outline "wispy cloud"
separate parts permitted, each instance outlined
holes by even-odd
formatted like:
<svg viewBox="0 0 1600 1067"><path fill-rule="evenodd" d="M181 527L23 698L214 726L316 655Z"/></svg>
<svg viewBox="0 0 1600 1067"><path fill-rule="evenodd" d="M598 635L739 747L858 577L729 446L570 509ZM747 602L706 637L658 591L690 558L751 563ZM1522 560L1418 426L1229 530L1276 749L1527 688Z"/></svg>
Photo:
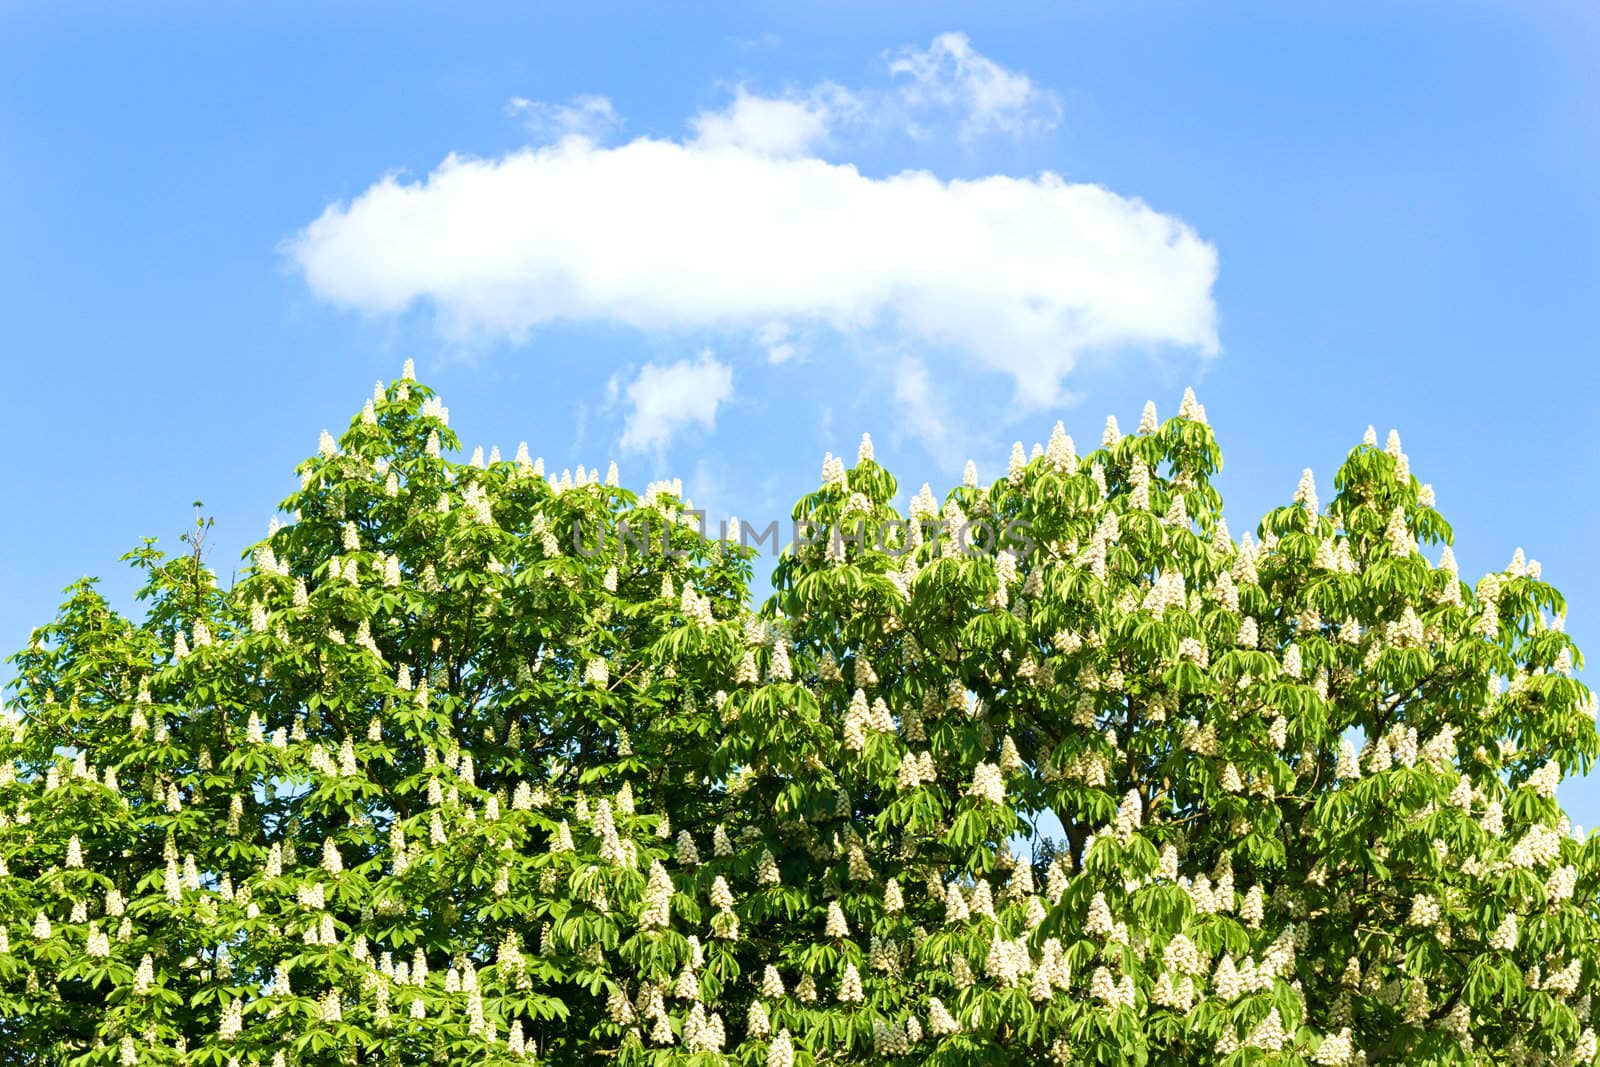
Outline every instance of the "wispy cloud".
<svg viewBox="0 0 1600 1067"><path fill-rule="evenodd" d="M960 443L952 432L942 399L937 395L926 365L921 359L907 355L900 358L894 372L894 400L900 428L918 440L924 448L942 467L949 468L957 462Z"/></svg>
<svg viewBox="0 0 1600 1067"><path fill-rule="evenodd" d="M769 363L774 364L785 363L796 355L797 349L792 339L790 327L784 322L776 321L767 324L761 328L757 335L758 342L765 349Z"/></svg>
<svg viewBox="0 0 1600 1067"><path fill-rule="evenodd" d="M598 141L603 140L622 125L622 119L609 99L603 96L581 95L564 104L554 104L515 97L506 104L506 113L519 119L530 132L538 136L556 140L575 135Z"/></svg>
<svg viewBox="0 0 1600 1067"><path fill-rule="evenodd" d="M1054 93L1035 86L1027 75L1007 68L976 51L965 34L951 32L939 35L926 49L906 48L895 54L888 65L891 72L902 79L901 96L912 111L936 108L959 115L961 136L969 139L994 130L1015 136L1052 130L1061 118L1061 104Z"/></svg>

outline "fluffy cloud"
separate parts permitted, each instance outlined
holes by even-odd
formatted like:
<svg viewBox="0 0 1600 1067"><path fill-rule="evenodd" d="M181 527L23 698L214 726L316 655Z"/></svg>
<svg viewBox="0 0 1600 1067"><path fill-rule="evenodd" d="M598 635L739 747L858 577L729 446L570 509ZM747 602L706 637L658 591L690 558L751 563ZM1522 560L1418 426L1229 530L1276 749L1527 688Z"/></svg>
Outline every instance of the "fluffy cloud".
<svg viewBox="0 0 1600 1067"><path fill-rule="evenodd" d="M731 367L717 361L707 349L695 361L683 360L664 366L646 364L635 379L621 391L631 407L620 443L625 451L661 450L681 427L693 424L713 428L718 407L733 395Z"/></svg>
<svg viewBox="0 0 1600 1067"><path fill-rule="evenodd" d="M839 104L850 105L853 100L846 91L816 92L805 98L770 98L752 94L740 86L733 102L723 110L701 113L690 122L696 147L711 150L745 150L759 155L786 157L801 155L826 141Z"/></svg>
<svg viewBox="0 0 1600 1067"><path fill-rule="evenodd" d="M760 98L741 91L725 111L697 115L685 140L641 138L609 148L578 136L493 159L448 158L422 181L385 177L347 204L335 204L285 245L314 291L329 302L369 312L397 312L419 301L430 301L447 333L522 338L538 325L558 321L609 321L644 330L733 331L759 342L774 363L793 356L792 331L823 326L848 336L877 333L914 347L955 353L1014 379L1020 399L1051 403L1080 353L1134 346L1178 346L1209 353L1216 350L1215 250L1182 221L1097 185L1069 183L1055 174L945 181L923 171L874 178L811 154L865 98L826 85L803 96ZM960 109L964 129L1020 129L1041 111L1033 85L975 53L960 35L944 35L927 50L898 57L908 89Z"/></svg>

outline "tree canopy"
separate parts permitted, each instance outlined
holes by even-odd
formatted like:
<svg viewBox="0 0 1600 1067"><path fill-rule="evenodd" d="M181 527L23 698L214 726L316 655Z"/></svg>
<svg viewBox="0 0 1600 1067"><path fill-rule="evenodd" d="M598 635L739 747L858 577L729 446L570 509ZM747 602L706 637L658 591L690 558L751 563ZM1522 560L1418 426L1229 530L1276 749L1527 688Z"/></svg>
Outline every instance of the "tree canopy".
<svg viewBox="0 0 1600 1067"><path fill-rule="evenodd" d="M408 368L299 468L301 484L230 589L207 568L202 522L173 556L149 540L126 557L143 575L141 618L121 614L85 579L19 654L0 736L0 1063L39 1065L659 1064L1414 1063L1589 1064L1597 1055L1592 994L1600 961L1600 841L1574 836L1554 796L1564 774L1587 772L1600 744L1561 596L1522 555L1471 585L1458 575L1448 526L1393 435L1350 451L1324 505L1309 470L1293 497L1236 542L1222 516L1217 441L1192 393L1164 423L1151 405L1131 435L1109 421L1099 447L1080 455L1061 426L1030 455L1018 444L1005 478L916 493L902 514L897 483L864 442L854 467L830 455L758 608L750 600L756 550L700 528L674 483L633 493L594 470L550 476L527 452L462 461L446 407Z"/></svg>

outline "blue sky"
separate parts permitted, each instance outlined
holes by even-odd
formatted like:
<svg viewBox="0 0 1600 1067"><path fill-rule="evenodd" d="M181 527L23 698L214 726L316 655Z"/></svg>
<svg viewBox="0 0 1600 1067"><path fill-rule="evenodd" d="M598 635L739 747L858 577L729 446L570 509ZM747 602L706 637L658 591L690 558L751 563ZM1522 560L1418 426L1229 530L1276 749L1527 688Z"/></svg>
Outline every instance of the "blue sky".
<svg viewBox="0 0 1600 1067"><path fill-rule="evenodd" d="M824 450L851 455L863 430L906 489L951 483L969 455L986 477L1002 470L1013 439L1044 440L1056 418L1091 443L1110 412L1130 426L1147 398L1166 416L1193 383L1224 445L1223 489L1236 531L1288 498L1306 465L1329 495L1333 470L1367 425L1399 428L1415 472L1435 486L1466 576L1501 567L1521 545L1574 605L1567 625L1583 646L1600 643L1592 416L1600 397L1600 75L1600 10L1588 4L1092 4L697 5L692 12L560 5L407 5L212 4L56 5L20 2L0 12L0 340L10 509L0 533L0 643L15 649L77 576L97 573L124 603L131 584L115 558L147 534L175 543L197 498L217 520L214 563L224 575L295 484L291 468L409 356L443 393L464 441L512 449L521 439L556 468L618 460L629 485L679 475L698 504L755 520L778 516L817 479ZM1576 822L1600 824L1600 779L1562 787Z"/></svg>

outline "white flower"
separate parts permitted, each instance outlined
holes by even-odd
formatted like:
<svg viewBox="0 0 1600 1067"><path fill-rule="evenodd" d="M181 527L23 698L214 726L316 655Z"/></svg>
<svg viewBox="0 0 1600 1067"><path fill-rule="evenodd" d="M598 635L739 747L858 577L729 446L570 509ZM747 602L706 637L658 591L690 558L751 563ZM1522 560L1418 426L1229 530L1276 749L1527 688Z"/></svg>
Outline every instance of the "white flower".
<svg viewBox="0 0 1600 1067"><path fill-rule="evenodd" d="M781 681L787 681L792 679L793 673L787 642L780 636L774 642L768 668L769 679Z"/></svg>
<svg viewBox="0 0 1600 1067"><path fill-rule="evenodd" d="M673 995L680 999L699 1001L700 994L699 979L695 972L691 962L686 962L675 980L673 988Z"/></svg>
<svg viewBox="0 0 1600 1067"><path fill-rule="evenodd" d="M862 980L855 963L849 963L841 980L838 992L838 1000L843 1003L860 1003L864 998Z"/></svg>
<svg viewBox="0 0 1600 1067"><path fill-rule="evenodd" d="M1250 929L1260 929L1264 916L1264 894L1263 887L1257 882L1247 893L1245 899L1240 909L1240 915Z"/></svg>
<svg viewBox="0 0 1600 1067"><path fill-rule="evenodd" d="M1172 881L1176 881L1179 873L1177 849L1170 843L1162 847L1159 859L1161 876Z"/></svg>
<svg viewBox="0 0 1600 1067"><path fill-rule="evenodd" d="M855 691L845 714L843 732L845 747L851 751L859 752L864 749L866 741L866 730L871 718L871 714L864 691L858 687Z"/></svg>
<svg viewBox="0 0 1600 1067"><path fill-rule="evenodd" d="M109 938L99 927L97 923L91 925L86 941L85 951L88 956L95 958L108 958L110 954Z"/></svg>
<svg viewBox="0 0 1600 1067"><path fill-rule="evenodd" d="M945 905L946 909L945 922L951 924L963 921L969 918L969 913L965 899L956 884L952 883L947 888L945 894Z"/></svg>
<svg viewBox="0 0 1600 1067"><path fill-rule="evenodd" d="M1413 726L1406 729L1394 731L1395 739L1391 744L1391 751L1396 762L1405 767L1410 767L1415 764L1418 754L1418 734Z"/></svg>
<svg viewBox="0 0 1600 1067"><path fill-rule="evenodd" d="M766 1067L793 1067L794 1059L794 1052L791 1038L787 1029L781 1029L773 1040L769 1047L766 1062Z"/></svg>
<svg viewBox="0 0 1600 1067"><path fill-rule="evenodd" d="M1285 1031L1277 1008L1273 1007L1266 1016L1248 1036L1246 1043L1249 1047L1260 1048L1275 1052L1281 1050L1288 1037Z"/></svg>
<svg viewBox="0 0 1600 1067"><path fill-rule="evenodd" d="M930 997L928 1004L929 1029L936 1036L946 1036L960 1032L961 1026L948 1011L941 1000L937 997Z"/></svg>
<svg viewBox="0 0 1600 1067"><path fill-rule="evenodd" d="M777 969L772 965L768 964L764 969L761 985L762 995L771 998L782 997L785 993L785 986Z"/></svg>
<svg viewBox="0 0 1600 1067"><path fill-rule="evenodd" d="M1376 774L1388 771L1392 765L1392 754L1387 737L1379 737L1376 741L1369 745L1366 758L1368 772Z"/></svg>
<svg viewBox="0 0 1600 1067"><path fill-rule="evenodd" d="M1552 759L1547 761L1528 777L1525 784L1539 796L1548 799L1553 799L1562 777L1562 770L1558 762Z"/></svg>
<svg viewBox="0 0 1600 1067"><path fill-rule="evenodd" d="M757 883L764 886L774 886L781 883L781 876L776 861L769 850L764 849L757 864Z"/></svg>
<svg viewBox="0 0 1600 1067"><path fill-rule="evenodd" d="M757 1039L766 1037L770 1030L770 1018L765 1006L760 1000L753 1000L750 1005L747 1014L746 1032L750 1036Z"/></svg>
<svg viewBox="0 0 1600 1067"><path fill-rule="evenodd" d="M667 927L670 920L670 904L673 891L673 884L669 875L658 859L652 862L645 897L645 904L640 916L639 924L642 929L659 928Z"/></svg>
<svg viewBox="0 0 1600 1067"><path fill-rule="evenodd" d="M1550 827L1533 825L1513 847L1507 857L1507 861L1514 867L1531 869L1551 865L1559 856L1562 834Z"/></svg>
<svg viewBox="0 0 1600 1067"><path fill-rule="evenodd" d="M1062 422L1057 421L1053 427L1045 453L1047 462L1057 469L1066 473L1075 473L1077 464L1074 441L1066 433Z"/></svg>
<svg viewBox="0 0 1600 1067"><path fill-rule="evenodd" d="M1548 902L1552 904L1564 902L1571 899L1575 891L1577 878L1576 870L1570 866L1562 866L1555 869L1548 878L1545 887Z"/></svg>
<svg viewBox="0 0 1600 1067"><path fill-rule="evenodd" d="M1419 893L1413 896L1408 922L1412 925L1424 928L1432 927L1438 922L1440 915L1440 907L1436 899L1429 894Z"/></svg>
<svg viewBox="0 0 1600 1067"><path fill-rule="evenodd" d="M1005 789L1000 767L986 762L980 762L975 768L971 785L966 794L997 805L1005 802Z"/></svg>
<svg viewBox="0 0 1600 1067"><path fill-rule="evenodd" d="M1306 468L1302 474L1294 496L1295 503L1299 505L1310 515L1316 515L1319 509L1314 474L1310 468Z"/></svg>
<svg viewBox="0 0 1600 1067"><path fill-rule="evenodd" d="M1518 939L1518 926L1514 913L1508 912L1504 919L1491 934L1488 943L1492 949L1509 952L1515 949Z"/></svg>
<svg viewBox="0 0 1600 1067"><path fill-rule="evenodd" d="M1142 816L1142 799L1137 789L1130 789L1125 795L1119 807L1114 826L1114 833L1118 840L1125 844L1130 841L1134 832L1141 826Z"/></svg>
<svg viewBox="0 0 1600 1067"><path fill-rule="evenodd" d="M234 998L228 1002L219 1025L218 1035L221 1040L228 1041L237 1037L242 1030L242 999Z"/></svg>
<svg viewBox="0 0 1600 1067"><path fill-rule="evenodd" d="M921 784L921 780L918 757L909 751L903 754L896 776L896 785L902 789L915 789Z"/></svg>
<svg viewBox="0 0 1600 1067"><path fill-rule="evenodd" d="M1249 983L1242 980L1231 954L1225 953L1219 963L1213 975L1212 983L1218 997L1226 1001L1232 1001L1248 990Z"/></svg>
<svg viewBox="0 0 1600 1067"><path fill-rule="evenodd" d="M1153 400L1148 400L1141 411L1141 418L1137 432L1141 434L1147 434L1155 432L1159 429L1159 422L1155 405Z"/></svg>
<svg viewBox="0 0 1600 1067"><path fill-rule="evenodd" d="M1119 1001L1118 991L1107 968L1100 966L1092 973L1089 985L1089 996L1093 999L1100 1001L1110 1007L1116 1007Z"/></svg>
<svg viewBox="0 0 1600 1067"><path fill-rule="evenodd" d="M1096 891L1091 901L1085 929L1088 934L1100 936L1109 936L1116 927L1104 893Z"/></svg>
<svg viewBox="0 0 1600 1067"><path fill-rule="evenodd" d="M700 859L697 847L691 834L687 830L679 831L676 841L677 862L683 866L694 866L699 864Z"/></svg>
<svg viewBox="0 0 1600 1067"><path fill-rule="evenodd" d="M849 936L849 927L838 901L831 901L828 906L825 927L825 935L831 938L845 938Z"/></svg>
<svg viewBox="0 0 1600 1067"><path fill-rule="evenodd" d="M1592 1063L1600 1052L1600 1042L1593 1027L1589 1027L1583 1031L1574 1047L1572 1061L1576 1065L1586 1065Z"/></svg>
<svg viewBox="0 0 1600 1067"><path fill-rule="evenodd" d="M987 879L979 878L976 883L967 901L967 908L969 915L982 916L992 919L996 918L992 896Z"/></svg>
<svg viewBox="0 0 1600 1067"><path fill-rule="evenodd" d="M141 959L136 971L133 986L133 994L140 996L148 995L154 986L154 975L153 960L150 954L144 954Z"/></svg>
<svg viewBox="0 0 1600 1067"><path fill-rule="evenodd" d="M825 454L822 469L822 484L829 486L836 485L842 487L847 487L847 473L842 459L833 456L831 452Z"/></svg>
<svg viewBox="0 0 1600 1067"><path fill-rule="evenodd" d="M1565 966L1548 974L1541 987L1546 991L1562 997L1572 997L1576 992L1582 969L1582 960L1575 957L1567 962Z"/></svg>

